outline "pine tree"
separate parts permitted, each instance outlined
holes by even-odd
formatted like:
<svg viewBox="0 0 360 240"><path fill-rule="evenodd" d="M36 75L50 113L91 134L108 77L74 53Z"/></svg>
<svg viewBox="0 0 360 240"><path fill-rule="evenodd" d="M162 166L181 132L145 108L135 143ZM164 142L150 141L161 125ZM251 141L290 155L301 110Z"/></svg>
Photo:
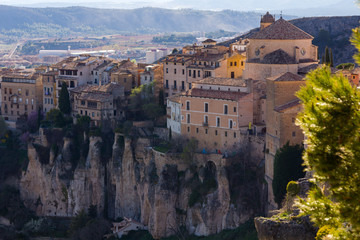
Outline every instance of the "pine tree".
<svg viewBox="0 0 360 240"><path fill-rule="evenodd" d="M304 155L304 162L308 171L313 173L313 180L316 185L309 193L307 200L300 200L299 205L302 212L309 215L314 223L319 227L319 233L326 230L330 233L329 239L360 239L360 210L359 206L360 198L360 149L359 145L360 133L360 92L350 84L347 78L340 74L331 74L330 67L324 67L308 74L306 78L306 85L297 94L304 105L304 112L299 116L298 121L306 136L307 148ZM352 42L360 51L360 32L357 28L353 35ZM360 63L360 53L354 56L358 64Z"/></svg>
<svg viewBox="0 0 360 240"><path fill-rule="evenodd" d="M64 114L70 114L71 110L69 95L69 94L66 83L63 83L59 94L59 107L60 111Z"/></svg>

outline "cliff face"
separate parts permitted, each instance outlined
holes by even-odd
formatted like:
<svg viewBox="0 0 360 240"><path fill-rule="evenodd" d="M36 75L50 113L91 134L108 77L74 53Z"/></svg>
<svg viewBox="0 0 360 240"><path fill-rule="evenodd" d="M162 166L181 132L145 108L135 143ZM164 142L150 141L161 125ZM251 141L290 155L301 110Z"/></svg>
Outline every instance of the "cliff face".
<svg viewBox="0 0 360 240"><path fill-rule="evenodd" d="M148 226L150 233L156 238L173 235L184 225L190 233L198 235L207 235L219 232L225 229L234 228L248 220L256 214L261 213L261 202L263 186L257 180L256 170L247 166L244 159L223 159L221 155L196 155L192 161L182 158L177 154L164 154L152 150L149 139L124 139L116 133L111 159L105 165L101 160L101 137L91 137L89 143L89 153L84 164L78 164L75 169L71 163L71 139L65 138L63 145L56 157L54 148L49 148L50 143L43 141L37 141L29 144L29 165L27 171L23 174L20 185L20 192L27 206L35 210L38 215L51 216L73 216L81 209L87 209L91 204L97 205L99 214L105 214L112 218L123 217L133 218ZM49 156L49 161L44 161L44 156ZM44 155L47 148L49 153Z"/></svg>

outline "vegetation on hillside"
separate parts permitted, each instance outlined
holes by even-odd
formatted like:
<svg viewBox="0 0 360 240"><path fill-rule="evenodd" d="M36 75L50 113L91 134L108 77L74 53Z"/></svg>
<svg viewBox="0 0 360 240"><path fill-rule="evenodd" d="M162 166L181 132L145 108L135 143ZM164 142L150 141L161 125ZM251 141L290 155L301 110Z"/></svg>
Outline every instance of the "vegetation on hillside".
<svg viewBox="0 0 360 240"><path fill-rule="evenodd" d="M153 43L166 44L182 43L186 43L191 44L197 42L196 37L192 35L178 35L173 34L169 35L156 37L155 36L152 40Z"/></svg>

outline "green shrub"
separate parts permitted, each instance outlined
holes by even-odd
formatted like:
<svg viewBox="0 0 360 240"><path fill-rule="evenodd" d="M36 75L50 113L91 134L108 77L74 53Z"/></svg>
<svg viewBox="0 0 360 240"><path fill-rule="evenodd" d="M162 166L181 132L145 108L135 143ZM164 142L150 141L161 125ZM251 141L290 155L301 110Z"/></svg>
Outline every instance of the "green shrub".
<svg viewBox="0 0 360 240"><path fill-rule="evenodd" d="M331 227L332 226L326 225L322 227L318 230L318 231L315 238L317 240L321 240L325 237L330 234L333 234L331 233L335 230Z"/></svg>
<svg viewBox="0 0 360 240"><path fill-rule="evenodd" d="M288 143L284 145L284 146L277 150L274 161L274 175L272 185L274 194L275 202L280 206L286 194L286 187L289 181L298 179L304 177L305 173L303 170L305 168L301 165L303 164L302 155L303 151L303 147L298 145L292 146Z"/></svg>
<svg viewBox="0 0 360 240"><path fill-rule="evenodd" d="M300 189L300 187L298 183L294 181L290 181L287 185L286 190L288 195L289 194L291 196L295 196L299 193Z"/></svg>

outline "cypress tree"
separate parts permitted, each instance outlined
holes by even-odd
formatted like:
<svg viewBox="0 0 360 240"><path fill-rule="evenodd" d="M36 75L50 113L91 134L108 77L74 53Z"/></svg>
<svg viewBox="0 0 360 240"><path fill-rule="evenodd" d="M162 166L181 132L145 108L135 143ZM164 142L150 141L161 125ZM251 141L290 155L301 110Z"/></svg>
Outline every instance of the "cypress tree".
<svg viewBox="0 0 360 240"><path fill-rule="evenodd" d="M64 114L70 114L71 108L70 103L69 94L66 83L63 83L59 94L59 107L60 111Z"/></svg>
<svg viewBox="0 0 360 240"><path fill-rule="evenodd" d="M334 67L333 59L333 55L331 47L330 49L330 67Z"/></svg>
<svg viewBox="0 0 360 240"><path fill-rule="evenodd" d="M330 58L329 49L326 45L325 52L325 63L327 66L330 65Z"/></svg>

